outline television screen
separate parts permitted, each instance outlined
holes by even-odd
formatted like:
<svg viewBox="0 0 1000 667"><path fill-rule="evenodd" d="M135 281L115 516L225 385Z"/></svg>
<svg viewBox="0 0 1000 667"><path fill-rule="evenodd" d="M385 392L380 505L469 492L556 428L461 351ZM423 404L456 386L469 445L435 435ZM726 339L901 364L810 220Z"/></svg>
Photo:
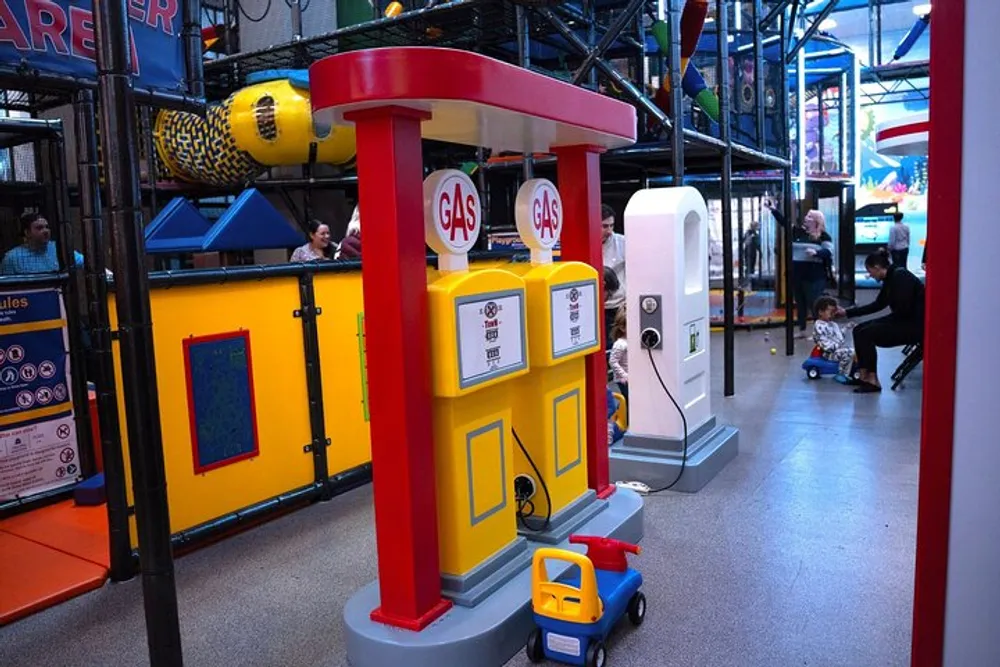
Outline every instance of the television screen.
<svg viewBox="0 0 1000 667"><path fill-rule="evenodd" d="M893 224L893 220L892 216L873 216L871 217L860 217L856 218L855 227L855 244L859 245L864 244L887 244L889 239L889 232Z"/></svg>

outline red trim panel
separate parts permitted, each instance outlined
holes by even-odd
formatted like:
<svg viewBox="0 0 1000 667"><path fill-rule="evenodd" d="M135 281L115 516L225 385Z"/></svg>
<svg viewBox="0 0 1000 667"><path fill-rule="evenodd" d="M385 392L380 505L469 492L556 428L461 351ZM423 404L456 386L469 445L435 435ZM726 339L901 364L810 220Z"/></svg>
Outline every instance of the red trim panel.
<svg viewBox="0 0 1000 667"><path fill-rule="evenodd" d="M573 146L557 150L559 191L562 199L565 224L562 236L561 259L568 261L579 261L590 265L600 272L603 266L600 211L601 204L600 157L601 149L594 146ZM588 486L601 498L609 497L618 487L609 483L609 456L607 439L606 398L607 373L606 358L603 350L585 357ZM599 281L599 303L604 304L603 281ZM600 328L603 333L603 312ZM602 344L606 338L601 335Z"/></svg>
<svg viewBox="0 0 1000 667"><path fill-rule="evenodd" d="M935 3L934 27L936 36L930 62L930 74L934 83L930 97L930 115L935 125L929 136L929 172L928 231L929 263L927 279L923 402L917 525L911 667L940 667L943 660L944 633L950 524L959 284L962 169L965 0Z"/></svg>
<svg viewBox="0 0 1000 667"><path fill-rule="evenodd" d="M238 462L259 456L259 439L252 364L252 357L249 330L236 331L197 337L191 337L183 339L183 352L188 405L193 469L195 474L200 474ZM249 393L253 447L250 451L203 466L199 464L199 455L198 434L191 366L190 349L193 345L218 341L235 339L240 338L244 340L247 363L247 378Z"/></svg>
<svg viewBox="0 0 1000 667"><path fill-rule="evenodd" d="M902 136L925 132L929 132L930 128L930 120L892 127L881 130L876 133L876 141L881 141Z"/></svg>
<svg viewBox="0 0 1000 667"><path fill-rule="evenodd" d="M342 111L391 104L432 106L447 102L451 113L455 104L463 104L476 113L484 110L553 122L558 126L550 145L560 145L560 135L572 135L574 144L592 143L605 147L615 147L634 143L636 138L636 111L631 105L549 77L472 52L430 47L390 47L349 52L324 58L310 67L311 99L314 112L332 108ZM477 144L471 130L468 139ZM443 140L461 141L453 136Z"/></svg>

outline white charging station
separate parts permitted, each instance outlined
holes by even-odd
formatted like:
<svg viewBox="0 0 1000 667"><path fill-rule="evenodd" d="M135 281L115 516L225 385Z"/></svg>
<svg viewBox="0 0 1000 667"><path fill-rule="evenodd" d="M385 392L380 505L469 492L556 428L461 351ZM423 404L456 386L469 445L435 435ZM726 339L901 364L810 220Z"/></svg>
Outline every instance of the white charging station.
<svg viewBox="0 0 1000 667"><path fill-rule="evenodd" d="M610 459L611 475L615 481L638 481L656 489L676 481L673 490L692 492L699 490L738 453L738 429L717 424L711 408L711 354L709 320L708 237L708 211L702 195L692 186L642 190L634 194L625 208L626 264L629 276L626 293L629 376L629 429L621 442L612 447ZM684 420L660 383L660 379L684 414ZM686 461L685 456L685 420L687 436Z"/></svg>

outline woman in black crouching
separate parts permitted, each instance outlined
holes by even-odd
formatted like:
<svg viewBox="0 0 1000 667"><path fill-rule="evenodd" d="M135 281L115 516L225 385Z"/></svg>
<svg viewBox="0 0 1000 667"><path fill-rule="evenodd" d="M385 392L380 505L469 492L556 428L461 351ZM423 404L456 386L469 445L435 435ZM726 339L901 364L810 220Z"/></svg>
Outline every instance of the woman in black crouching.
<svg viewBox="0 0 1000 667"><path fill-rule="evenodd" d="M924 300L925 292L923 283L905 268L891 263L888 250L882 249L868 255L865 261L866 270L871 277L883 284L875 301L869 305L847 309L839 308L838 315L851 318L878 313L888 307L891 314L859 324L854 328L854 342L860 374L860 384L853 390L857 393L876 393L881 391L881 386L877 373L877 347L887 348L903 346L922 342L924 330Z"/></svg>

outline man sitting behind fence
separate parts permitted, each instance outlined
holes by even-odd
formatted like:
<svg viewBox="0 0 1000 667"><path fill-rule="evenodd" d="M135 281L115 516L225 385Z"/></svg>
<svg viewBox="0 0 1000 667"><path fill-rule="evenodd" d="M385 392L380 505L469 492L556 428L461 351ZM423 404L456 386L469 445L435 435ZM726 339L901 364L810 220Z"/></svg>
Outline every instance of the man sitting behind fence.
<svg viewBox="0 0 1000 667"><path fill-rule="evenodd" d="M4 275L17 275L59 272L59 264L56 245L51 239L51 232L48 221L38 213L24 213L20 219L21 230L24 242L8 251L0 263L0 272ZM74 250L74 261L77 267L83 266L83 256Z"/></svg>

